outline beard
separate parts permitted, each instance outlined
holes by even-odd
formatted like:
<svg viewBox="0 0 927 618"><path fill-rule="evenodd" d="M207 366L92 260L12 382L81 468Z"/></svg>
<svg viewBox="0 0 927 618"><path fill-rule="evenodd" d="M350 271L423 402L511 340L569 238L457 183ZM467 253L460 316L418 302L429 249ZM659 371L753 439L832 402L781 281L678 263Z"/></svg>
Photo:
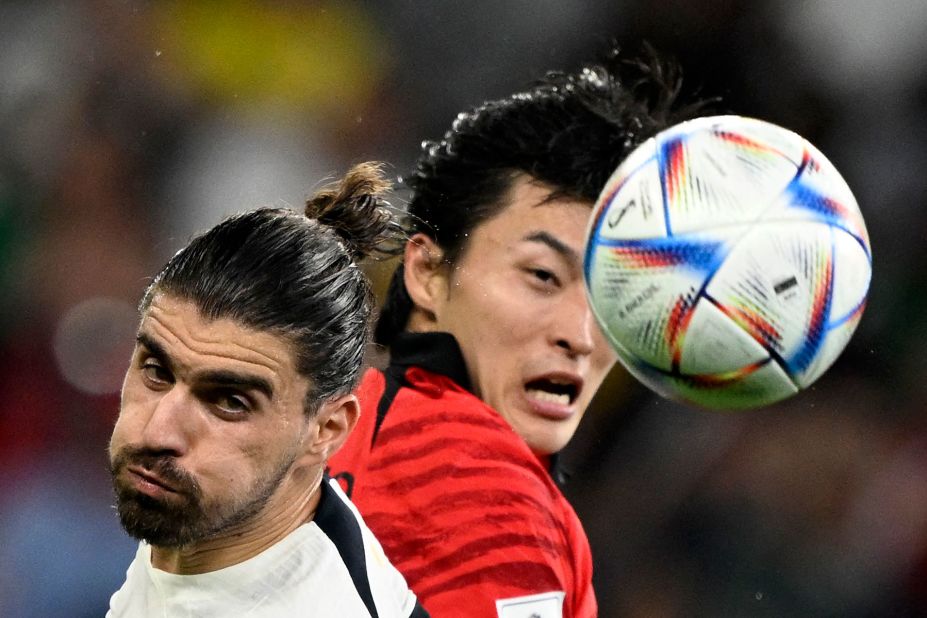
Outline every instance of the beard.
<svg viewBox="0 0 927 618"><path fill-rule="evenodd" d="M285 458L269 474L258 478L247 490L235 492L224 498L206 496L194 476L177 464L174 457L144 448L126 446L112 457L110 466L118 514L123 527L130 536L158 547L177 547L186 546L216 537L249 521L262 511L286 475L296 456ZM131 465L152 472L171 485L175 493L162 499L140 493L121 477L124 470Z"/></svg>

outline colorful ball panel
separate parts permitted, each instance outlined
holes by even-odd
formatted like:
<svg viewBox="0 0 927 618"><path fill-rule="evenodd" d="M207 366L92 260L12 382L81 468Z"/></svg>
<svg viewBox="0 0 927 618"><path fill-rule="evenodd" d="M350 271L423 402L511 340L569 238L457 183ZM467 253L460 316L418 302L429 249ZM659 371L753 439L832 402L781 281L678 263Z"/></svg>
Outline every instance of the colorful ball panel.
<svg viewBox="0 0 927 618"><path fill-rule="evenodd" d="M605 333L631 373L660 394L711 408L750 408L775 402L809 386L834 362L848 342L862 314L871 276L871 252L863 218L846 182L824 155L800 136L769 123L732 115L697 119L669 129L642 145L617 169L601 193L590 225L584 268L590 304Z"/></svg>

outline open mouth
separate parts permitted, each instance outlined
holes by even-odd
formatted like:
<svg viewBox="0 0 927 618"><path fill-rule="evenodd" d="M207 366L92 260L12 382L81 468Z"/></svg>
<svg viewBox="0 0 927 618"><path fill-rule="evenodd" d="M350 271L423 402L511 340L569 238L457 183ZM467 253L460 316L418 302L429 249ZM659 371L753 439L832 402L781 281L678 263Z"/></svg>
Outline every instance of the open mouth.
<svg viewBox="0 0 927 618"><path fill-rule="evenodd" d="M527 396L539 401L548 402L560 405L570 405L575 401L578 394L578 386L572 381L547 378L529 381L526 385Z"/></svg>

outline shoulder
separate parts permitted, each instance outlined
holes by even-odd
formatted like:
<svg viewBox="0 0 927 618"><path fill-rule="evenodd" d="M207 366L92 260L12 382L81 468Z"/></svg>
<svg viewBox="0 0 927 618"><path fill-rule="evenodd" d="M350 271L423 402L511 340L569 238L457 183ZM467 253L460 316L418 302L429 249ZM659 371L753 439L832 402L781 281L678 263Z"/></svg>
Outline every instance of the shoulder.
<svg viewBox="0 0 927 618"><path fill-rule="evenodd" d="M334 480L326 479L321 486L322 498L313 521L337 552L339 559L350 578L350 584L371 615L390 616L410 616L416 605L416 597L409 588L404 578L386 557L384 551L356 508L348 499Z"/></svg>
<svg viewBox="0 0 927 618"><path fill-rule="evenodd" d="M150 563L150 546L140 541L136 553L127 570L126 579L120 588L111 597L106 617L117 617L137 615L141 608L152 604L148 599L148 594L151 584L147 574Z"/></svg>
<svg viewBox="0 0 927 618"><path fill-rule="evenodd" d="M540 460L495 410L445 376L414 367L404 372L405 387L397 392L377 436L375 448L368 450L364 477L358 477L358 491L353 497L388 554L434 615L496 616L495 601L560 590L572 598L577 585L576 552L589 551L578 520Z"/></svg>
<svg viewBox="0 0 927 618"><path fill-rule="evenodd" d="M427 427L428 433L451 433L464 429L513 441L517 436L499 414L477 397L449 378L417 367L409 367L404 374L404 387L397 392L392 402L383 429L406 426L406 434ZM402 437L405 433L400 429L395 429L385 435L382 442L387 443L387 437Z"/></svg>
<svg viewBox="0 0 927 618"><path fill-rule="evenodd" d="M479 489L478 504L497 500L513 507L550 512L552 504L563 499L547 471L523 440L499 414L474 395L444 376L413 367L406 372L407 387L399 390L377 435L376 446L370 454L368 473L375 475L385 492L405 494L405 498L432 505L443 502L465 508L470 489Z"/></svg>
<svg viewBox="0 0 927 618"><path fill-rule="evenodd" d="M384 390L385 382L385 377L383 371L370 367L363 374L356 390L359 397L362 401L371 397L375 397Z"/></svg>

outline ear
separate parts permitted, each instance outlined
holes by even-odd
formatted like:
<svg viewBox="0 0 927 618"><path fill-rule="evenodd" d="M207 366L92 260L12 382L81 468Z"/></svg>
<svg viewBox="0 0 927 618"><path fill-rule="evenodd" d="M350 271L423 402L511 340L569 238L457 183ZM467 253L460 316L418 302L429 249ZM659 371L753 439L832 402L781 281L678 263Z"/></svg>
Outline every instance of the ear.
<svg viewBox="0 0 927 618"><path fill-rule="evenodd" d="M429 325L435 322L438 310L447 295L447 270L443 262L443 251L431 237L421 233L416 233L406 242L404 256L404 281L406 289L414 304L409 326L409 330L429 330Z"/></svg>
<svg viewBox="0 0 927 618"><path fill-rule="evenodd" d="M317 463L323 463L336 453L347 439L357 422L360 414L360 409L357 397L351 393L323 403L312 420L313 425L307 440L305 453Z"/></svg>

